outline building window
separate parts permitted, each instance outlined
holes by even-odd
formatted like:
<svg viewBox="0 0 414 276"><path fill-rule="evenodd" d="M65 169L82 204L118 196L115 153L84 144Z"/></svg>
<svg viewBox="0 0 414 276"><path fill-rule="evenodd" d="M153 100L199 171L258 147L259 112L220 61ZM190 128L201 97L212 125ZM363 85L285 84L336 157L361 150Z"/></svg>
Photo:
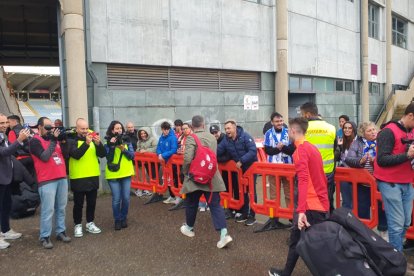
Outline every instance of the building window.
<svg viewBox="0 0 414 276"><path fill-rule="evenodd" d="M326 78L315 78L314 81L314 90L317 92L331 92L335 91L334 86L334 80Z"/></svg>
<svg viewBox="0 0 414 276"><path fill-rule="evenodd" d="M290 76L289 79L289 90L292 92L308 92L306 93L312 92L312 78L308 77L302 77L294 76Z"/></svg>
<svg viewBox="0 0 414 276"><path fill-rule="evenodd" d="M370 82L369 85L369 93L372 95L380 95L380 85L381 84L377 83Z"/></svg>
<svg viewBox="0 0 414 276"><path fill-rule="evenodd" d="M369 20L368 24L369 30L369 37L377 39L379 39L379 7L375 5L371 4L369 4Z"/></svg>
<svg viewBox="0 0 414 276"><path fill-rule="evenodd" d="M393 16L392 21L392 44L406 49L407 47L407 22L395 16Z"/></svg>
<svg viewBox="0 0 414 276"><path fill-rule="evenodd" d="M335 91L344 92L352 92L353 90L353 82L351 81L336 80L335 83Z"/></svg>

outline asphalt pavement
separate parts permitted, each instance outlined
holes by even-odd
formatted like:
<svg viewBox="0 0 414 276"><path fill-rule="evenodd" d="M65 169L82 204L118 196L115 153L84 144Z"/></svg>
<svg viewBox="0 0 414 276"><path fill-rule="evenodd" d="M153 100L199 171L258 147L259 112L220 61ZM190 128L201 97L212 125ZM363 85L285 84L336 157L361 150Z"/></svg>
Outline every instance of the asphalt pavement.
<svg viewBox="0 0 414 276"><path fill-rule="evenodd" d="M277 230L261 233L253 233L253 229L259 225L248 226L228 219L228 230L234 241L225 250L215 247L220 235L214 229L209 212L198 213L195 229L195 238L189 238L181 234L179 228L185 221L184 209L176 211L168 211L169 205L158 203L143 205L146 200L132 195L128 219L129 227L118 232L114 230L110 195L98 197L95 222L102 230L101 234L84 233L83 238L73 238L72 202L68 202L66 221L68 235L72 237L72 242L67 244L58 241L53 237L54 248L50 250L43 249L38 242L39 228L39 209L34 217L11 221L12 227L15 231L23 233L23 238L11 242L11 247L0 251L0 272L2 276L33 275L267 275L267 271L270 266L283 266L288 251L287 242L289 230ZM293 275L311 275L304 264L300 259Z"/></svg>

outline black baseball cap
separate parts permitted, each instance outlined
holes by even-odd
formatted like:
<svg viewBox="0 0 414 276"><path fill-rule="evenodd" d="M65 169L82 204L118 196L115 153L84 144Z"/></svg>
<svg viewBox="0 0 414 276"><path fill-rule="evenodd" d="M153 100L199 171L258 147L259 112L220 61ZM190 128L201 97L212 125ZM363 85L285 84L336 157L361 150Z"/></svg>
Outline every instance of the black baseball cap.
<svg viewBox="0 0 414 276"><path fill-rule="evenodd" d="M210 129L210 133L213 134L219 131L220 131L220 127L217 125L211 125L209 131Z"/></svg>

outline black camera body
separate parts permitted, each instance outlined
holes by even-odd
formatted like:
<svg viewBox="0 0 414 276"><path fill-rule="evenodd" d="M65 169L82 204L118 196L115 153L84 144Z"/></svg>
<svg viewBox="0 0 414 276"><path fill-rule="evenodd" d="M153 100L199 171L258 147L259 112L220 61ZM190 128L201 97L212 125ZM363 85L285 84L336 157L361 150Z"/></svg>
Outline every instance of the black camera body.
<svg viewBox="0 0 414 276"><path fill-rule="evenodd" d="M109 137L105 137L109 144L111 139L111 138L116 137L116 140L113 144L117 146L119 145L126 144L130 143L130 137L128 135L124 134L114 134L113 136Z"/></svg>
<svg viewBox="0 0 414 276"><path fill-rule="evenodd" d="M59 129L60 131L60 133L58 137L57 138L58 141L67 140L68 138L72 138L76 137L76 132L74 129L62 127L53 127L50 125L46 125L45 124L44 129L48 131L49 135L52 135L52 131L55 129Z"/></svg>

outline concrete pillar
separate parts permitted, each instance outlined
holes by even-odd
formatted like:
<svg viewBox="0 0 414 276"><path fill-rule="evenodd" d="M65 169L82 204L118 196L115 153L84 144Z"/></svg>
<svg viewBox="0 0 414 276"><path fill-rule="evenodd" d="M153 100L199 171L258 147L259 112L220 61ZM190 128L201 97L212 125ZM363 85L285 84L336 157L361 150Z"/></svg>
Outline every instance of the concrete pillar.
<svg viewBox="0 0 414 276"><path fill-rule="evenodd" d="M387 0L386 3L386 36L386 84L384 92L384 100L385 102L388 98L388 97L392 90L392 0Z"/></svg>
<svg viewBox="0 0 414 276"><path fill-rule="evenodd" d="M288 19L287 0L276 0L276 7L277 45L277 71L275 81L275 110L282 115L287 119L288 117L288 74L287 70L288 64Z"/></svg>
<svg viewBox="0 0 414 276"><path fill-rule="evenodd" d="M87 87L86 76L85 59L84 23L83 14L83 0L60 0L61 12L61 36L64 36L64 42L66 66L67 94L67 98L69 126L75 126L76 118L81 117L88 120Z"/></svg>
<svg viewBox="0 0 414 276"><path fill-rule="evenodd" d="M361 122L365 122L369 121L369 94L368 71L368 14L368 0L362 0L361 3L361 45L362 67L361 78L361 112L362 110Z"/></svg>

